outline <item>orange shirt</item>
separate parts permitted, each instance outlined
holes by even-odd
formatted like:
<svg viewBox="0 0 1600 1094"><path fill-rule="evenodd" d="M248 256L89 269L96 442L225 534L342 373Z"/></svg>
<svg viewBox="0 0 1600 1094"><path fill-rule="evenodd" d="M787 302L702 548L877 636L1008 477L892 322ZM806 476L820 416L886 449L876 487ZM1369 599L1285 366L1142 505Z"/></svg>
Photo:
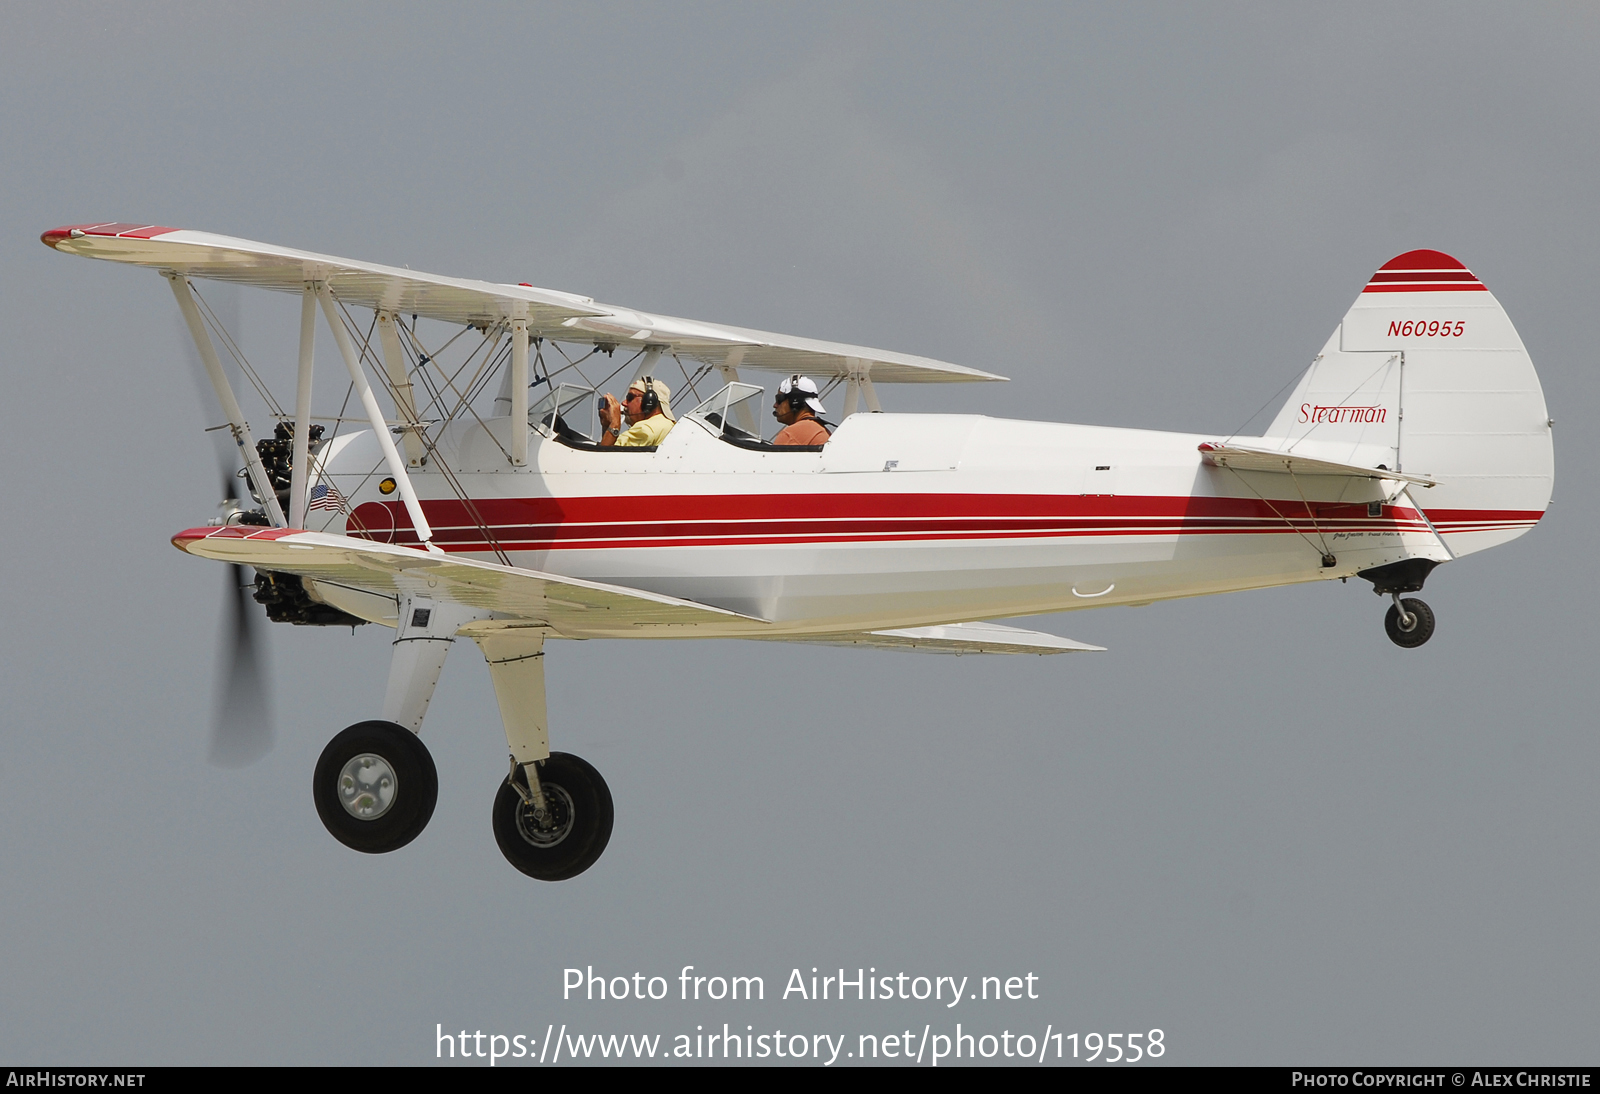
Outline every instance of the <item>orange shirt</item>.
<svg viewBox="0 0 1600 1094"><path fill-rule="evenodd" d="M816 418L804 417L780 430L772 440L774 445L823 445L830 439L826 429Z"/></svg>

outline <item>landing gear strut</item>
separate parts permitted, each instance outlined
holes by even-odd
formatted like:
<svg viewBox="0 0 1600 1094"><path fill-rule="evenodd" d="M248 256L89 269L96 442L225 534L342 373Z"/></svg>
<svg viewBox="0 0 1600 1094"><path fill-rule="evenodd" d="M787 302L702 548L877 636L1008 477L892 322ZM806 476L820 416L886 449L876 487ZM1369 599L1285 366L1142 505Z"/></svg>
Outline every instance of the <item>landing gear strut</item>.
<svg viewBox="0 0 1600 1094"><path fill-rule="evenodd" d="M314 772L313 795L318 813L329 833L347 846L366 853L386 853L413 841L429 822L437 801L438 778L430 753L417 735L456 629L473 615L463 608L406 598L400 608L382 720L360 722L339 733L324 750Z"/></svg>
<svg viewBox="0 0 1600 1094"><path fill-rule="evenodd" d="M605 781L591 765L576 756L549 750L542 630L482 624L462 630L477 642L487 661L501 714L510 756L510 772L497 793L493 808L493 826L497 843L511 865L527 876L546 881L565 880L583 872L596 862L608 844L614 821L612 798Z"/></svg>
<svg viewBox="0 0 1600 1094"><path fill-rule="evenodd" d="M1372 582L1375 594L1392 596L1393 602L1385 617L1385 630L1391 640L1403 648L1415 648L1427 642L1436 630L1433 610L1421 599L1409 598L1402 599L1401 594L1422 591L1427 575L1439 564L1434 560L1415 558L1362 571L1357 575Z"/></svg>

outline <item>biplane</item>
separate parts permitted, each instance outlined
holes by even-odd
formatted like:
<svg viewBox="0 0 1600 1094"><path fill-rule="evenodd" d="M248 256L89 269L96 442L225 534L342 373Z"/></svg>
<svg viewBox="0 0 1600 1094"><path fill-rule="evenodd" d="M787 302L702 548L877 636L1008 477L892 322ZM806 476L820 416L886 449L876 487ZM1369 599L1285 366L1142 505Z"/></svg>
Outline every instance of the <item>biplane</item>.
<svg viewBox="0 0 1600 1094"><path fill-rule="evenodd" d="M353 849L377 854L405 846L428 824L437 796L437 773L419 732L448 650L464 637L487 659L510 759L492 810L495 838L510 864L535 879L570 879L597 861L612 834L613 804L605 779L581 758L550 750L543 659L548 640L734 638L953 653L1051 654L1100 648L992 620L1356 576L1389 601L1384 628L1399 647L1418 647L1434 633L1435 615L1415 594L1436 565L1518 538L1544 515L1554 482L1551 424L1534 366L1503 308L1473 272L1441 251L1412 250L1378 269L1261 436L1225 437L948 414L883 413L879 384L999 382L1000 376L928 358L659 315L547 289L438 276L195 231L129 222L62 226L41 236L53 250L154 269L167 280L236 445L249 498L171 540L189 554L255 570L254 595L273 620L301 625L378 624L395 632L382 716L337 733L314 766L313 801L331 835ZM301 295L293 408L273 404L273 436L255 440L217 348L247 363L193 282L208 279ZM598 444L596 394L611 381L670 378L682 412L658 446L619 447ZM844 411L825 444L781 447L770 443L761 374L813 377ZM311 407L319 311L336 349L346 401L336 415Z"/></svg>

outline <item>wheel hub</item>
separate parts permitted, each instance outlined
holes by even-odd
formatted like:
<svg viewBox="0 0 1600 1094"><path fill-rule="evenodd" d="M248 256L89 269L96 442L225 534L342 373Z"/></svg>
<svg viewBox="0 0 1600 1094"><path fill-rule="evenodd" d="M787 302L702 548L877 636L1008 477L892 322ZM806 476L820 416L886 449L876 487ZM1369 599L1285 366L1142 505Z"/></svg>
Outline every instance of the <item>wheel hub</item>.
<svg viewBox="0 0 1600 1094"><path fill-rule="evenodd" d="M547 811L542 823L533 804L529 802L522 802L517 811L517 830L524 840L537 847L552 847L562 842L572 831L574 819L574 811L572 799L565 789L558 785L546 782L542 787L547 807Z"/></svg>
<svg viewBox="0 0 1600 1094"><path fill-rule="evenodd" d="M392 765L381 756L370 753L362 753L350 759L341 769L338 786L340 803L351 816L364 821L376 820L389 811L397 796L398 780Z"/></svg>

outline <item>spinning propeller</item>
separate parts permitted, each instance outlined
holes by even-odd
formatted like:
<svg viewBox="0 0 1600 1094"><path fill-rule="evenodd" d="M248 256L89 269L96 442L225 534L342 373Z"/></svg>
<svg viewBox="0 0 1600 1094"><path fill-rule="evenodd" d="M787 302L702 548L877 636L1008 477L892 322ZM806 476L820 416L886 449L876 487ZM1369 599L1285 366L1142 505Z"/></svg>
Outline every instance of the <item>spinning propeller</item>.
<svg viewBox="0 0 1600 1094"><path fill-rule="evenodd" d="M266 669L266 645L261 608L252 602L253 577L245 566L230 563L226 569L221 633L219 637L216 684L208 760L219 767L243 767L256 761L272 749L274 734ZM220 510L226 516L244 505L239 498L239 476L235 470L236 448L228 431L219 429L211 434L223 486ZM179 319L177 333L183 343L205 417L210 418L216 411L216 400L186 326ZM231 328L237 330L237 298L222 294L217 311L228 310Z"/></svg>
<svg viewBox="0 0 1600 1094"><path fill-rule="evenodd" d="M265 648L261 608L252 601L251 590L255 587L245 567L236 563L227 565L223 615L223 631L218 651L217 692L208 757L211 763L226 767L242 767L257 761L271 749L274 737L269 694L265 681ZM237 476L224 472L225 511L237 502L236 490Z"/></svg>

